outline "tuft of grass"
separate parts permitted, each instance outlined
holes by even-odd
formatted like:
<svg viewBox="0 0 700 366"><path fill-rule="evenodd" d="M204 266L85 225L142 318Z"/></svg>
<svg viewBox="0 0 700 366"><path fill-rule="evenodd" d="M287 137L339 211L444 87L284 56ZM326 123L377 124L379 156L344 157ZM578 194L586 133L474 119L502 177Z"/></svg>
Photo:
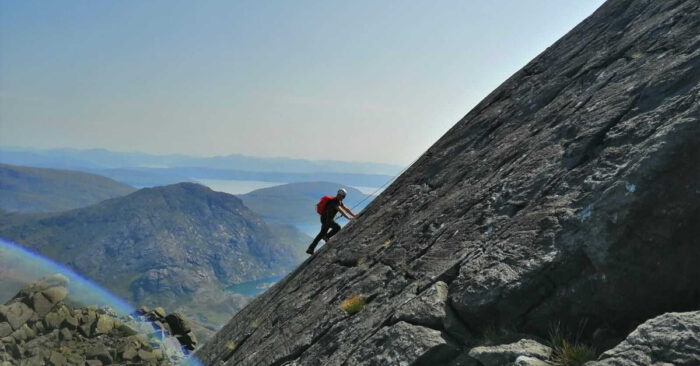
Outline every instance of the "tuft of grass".
<svg viewBox="0 0 700 366"><path fill-rule="evenodd" d="M341 308L349 314L351 315L355 314L359 312L363 309L366 304L366 300L363 296L357 295L353 295L341 303Z"/></svg>
<svg viewBox="0 0 700 366"><path fill-rule="evenodd" d="M504 332L503 330L499 328L494 324L489 324L483 331L482 335L483 341L483 343L487 344L495 342L497 340L503 336Z"/></svg>
<svg viewBox="0 0 700 366"><path fill-rule="evenodd" d="M588 362L596 359L596 351L593 347L586 344L578 343L571 343L568 341L564 340L559 347L553 349L551 364L555 366L580 366Z"/></svg>
<svg viewBox="0 0 700 366"><path fill-rule="evenodd" d="M579 329L574 340L571 342L561 329L560 324L558 323L551 325L549 333L550 345L553 350L550 363L555 366L580 366L589 361L595 360L597 355L595 348L587 344L580 342L581 333L586 322L582 322L579 326Z"/></svg>
<svg viewBox="0 0 700 366"><path fill-rule="evenodd" d="M358 268L363 269L361 270L365 271L369 270L369 267L367 263L367 257L363 256L364 257L359 258L357 264Z"/></svg>
<svg viewBox="0 0 700 366"><path fill-rule="evenodd" d="M477 340L480 345L493 345L498 344L509 341L512 337L512 334L517 333L516 329L509 327L504 327L498 326L494 323L490 323L485 326L482 331L479 339Z"/></svg>
<svg viewBox="0 0 700 366"><path fill-rule="evenodd" d="M227 349L231 350L235 350L236 346L232 341L228 341L225 346Z"/></svg>

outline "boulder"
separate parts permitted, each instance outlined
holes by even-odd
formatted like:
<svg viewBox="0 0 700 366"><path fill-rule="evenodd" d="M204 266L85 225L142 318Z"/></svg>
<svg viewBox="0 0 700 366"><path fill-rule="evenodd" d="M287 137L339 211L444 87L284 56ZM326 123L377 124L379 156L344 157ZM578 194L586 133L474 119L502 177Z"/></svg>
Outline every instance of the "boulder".
<svg viewBox="0 0 700 366"><path fill-rule="evenodd" d="M22 344L24 351L24 358L31 356L39 355L43 358L48 358L52 350L58 349L57 345L52 339L48 339L34 338Z"/></svg>
<svg viewBox="0 0 700 366"><path fill-rule="evenodd" d="M83 324L78 327L78 329L79 333L83 335L83 336L87 338L91 338L94 334L94 327L90 324Z"/></svg>
<svg viewBox="0 0 700 366"><path fill-rule="evenodd" d="M130 361L134 359L135 359L138 354L138 348L132 344L131 344L127 346L120 352L120 356L123 360Z"/></svg>
<svg viewBox="0 0 700 366"><path fill-rule="evenodd" d="M45 366L46 362L45 363L45 358L40 355L35 355L23 360L21 364L24 366Z"/></svg>
<svg viewBox="0 0 700 366"><path fill-rule="evenodd" d="M179 343L187 349L191 351L195 349L197 345L197 339L195 335L192 331L191 331L184 334L180 334L176 335L176 337Z"/></svg>
<svg viewBox="0 0 700 366"><path fill-rule="evenodd" d="M79 319L74 316L70 314L68 314L65 318L61 326L71 329L75 330L80 324L80 323Z"/></svg>
<svg viewBox="0 0 700 366"><path fill-rule="evenodd" d="M141 349L137 352L139 360L146 362L156 362L157 360L156 354L153 352L142 349Z"/></svg>
<svg viewBox="0 0 700 366"><path fill-rule="evenodd" d="M62 300L67 292L66 288L69 282L69 280L64 276L60 274L56 274L51 276L41 278L37 281L28 284L21 289L12 299L15 300L24 301L28 303L34 294L46 291L45 297L54 304ZM54 287L57 288L58 294L53 293L50 289ZM60 296L60 292L65 295Z"/></svg>
<svg viewBox="0 0 700 366"><path fill-rule="evenodd" d="M179 313L171 313L165 317L165 320L170 327L173 335L181 334L185 334L191 331L191 328L188 320L183 314Z"/></svg>
<svg viewBox="0 0 700 366"><path fill-rule="evenodd" d="M95 326L94 330L95 334L103 334L107 333L113 329L114 325L114 319L111 317L107 315L99 315L99 316L95 324Z"/></svg>
<svg viewBox="0 0 700 366"><path fill-rule="evenodd" d="M551 364L538 358L525 356L521 356L517 357L514 363L515 366L551 366Z"/></svg>
<svg viewBox="0 0 700 366"><path fill-rule="evenodd" d="M85 355L87 360L98 360L105 364L111 364L113 361L110 350L108 347L101 343L97 343L88 349Z"/></svg>
<svg viewBox="0 0 700 366"><path fill-rule="evenodd" d="M75 312L64 304L57 306L56 312L63 317L73 316L77 316ZM79 314L82 311L78 311Z"/></svg>
<svg viewBox="0 0 700 366"><path fill-rule="evenodd" d="M145 306L141 306L135 311L136 315L143 316L144 316L150 312L149 308Z"/></svg>
<svg viewBox="0 0 700 366"><path fill-rule="evenodd" d="M97 319L97 314L94 310L90 309L86 309L82 311L80 318L80 322L85 325L92 326Z"/></svg>
<svg viewBox="0 0 700 366"><path fill-rule="evenodd" d="M56 312L51 312L45 315L44 320L43 320L45 328L48 330L58 329L61 325L65 319L65 318Z"/></svg>
<svg viewBox="0 0 700 366"><path fill-rule="evenodd" d="M4 312L4 316L6 320L14 330L18 329L30 319L34 314L34 313L28 306L21 302L14 302L9 304Z"/></svg>
<svg viewBox="0 0 700 366"><path fill-rule="evenodd" d="M166 313L163 307L155 307L152 312L153 315L156 320L164 320L166 316Z"/></svg>
<svg viewBox="0 0 700 366"><path fill-rule="evenodd" d="M0 322L0 338L6 337L7 336L11 334L13 330L9 323L5 322Z"/></svg>
<svg viewBox="0 0 700 366"><path fill-rule="evenodd" d="M383 328L374 335L358 346L358 352L354 353L347 361L347 365L394 365L411 364L421 362L428 364L440 364L453 358L459 353L459 347L451 343L442 332L421 326L414 325L401 321L391 326Z"/></svg>
<svg viewBox="0 0 700 366"><path fill-rule="evenodd" d="M25 323L18 329L13 332L11 336L18 341L22 341L23 342L31 339L35 337L36 333Z"/></svg>
<svg viewBox="0 0 700 366"><path fill-rule="evenodd" d="M63 366L67 364L67 361L65 357L60 353L55 351L51 351L51 353L48 359L48 365L53 366Z"/></svg>
<svg viewBox="0 0 700 366"><path fill-rule="evenodd" d="M59 339L63 341L69 341L73 339L73 333L67 328L62 328L59 333Z"/></svg>
<svg viewBox="0 0 700 366"><path fill-rule="evenodd" d="M611 350L606 351L599 357L598 361L588 362L585 366L625 366L670 364L680 366L700 365L700 311L680 313L667 313L646 321L629 334L625 340Z"/></svg>
<svg viewBox="0 0 700 366"><path fill-rule="evenodd" d="M16 359L17 359L21 358L24 352L24 350L21 346L16 343L11 343L7 345L6 344L6 349L9 353L10 355Z"/></svg>
<svg viewBox="0 0 700 366"><path fill-rule="evenodd" d="M46 331L44 323L41 321L37 321L33 323L32 329L38 334L42 334Z"/></svg>
<svg viewBox="0 0 700 366"><path fill-rule="evenodd" d="M46 298L45 296L40 293L34 293L31 298L32 308L38 315L40 317L42 317L48 313L52 308L55 303L53 303Z"/></svg>
<svg viewBox="0 0 700 366"><path fill-rule="evenodd" d="M68 292L66 287L60 286L56 286L45 289L40 293L47 298L53 305L61 301L66 297Z"/></svg>
<svg viewBox="0 0 700 366"><path fill-rule="evenodd" d="M485 366L494 366L507 364L515 362L518 357L522 356L533 357L542 360L548 360L552 352L552 349L533 340L527 339L522 339L514 343L491 346L481 346L472 348L469 352L469 356L479 361Z"/></svg>

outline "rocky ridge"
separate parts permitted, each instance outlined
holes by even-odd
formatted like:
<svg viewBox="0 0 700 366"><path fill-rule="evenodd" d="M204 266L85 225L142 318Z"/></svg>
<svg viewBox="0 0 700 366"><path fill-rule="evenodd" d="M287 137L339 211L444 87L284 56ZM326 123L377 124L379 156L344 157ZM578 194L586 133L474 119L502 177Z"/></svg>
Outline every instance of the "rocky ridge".
<svg viewBox="0 0 700 366"><path fill-rule="evenodd" d="M187 361L187 352L194 349L196 342L189 328L187 319L179 314L166 314L162 308L146 313L130 315L120 315L110 308L74 307L64 302L68 293L67 288L68 280L64 276L55 275L25 286L14 298L4 305L0 305L0 364L5 365L81 365L98 366L104 364L180 364Z"/></svg>
<svg viewBox="0 0 700 366"><path fill-rule="evenodd" d="M602 351L613 347L645 320L667 312L681 312L700 309L699 225L700 207L700 63L700 3L693 0L611 0L505 82L460 121L321 250L241 311L196 354L207 365L368 365L401 364L485 365L478 347L514 345L523 339L542 340L554 322ZM358 294L366 303L360 312L345 312L340 304ZM537 362L534 356L520 355L510 362ZM497 344L486 344L491 333L502 334Z"/></svg>

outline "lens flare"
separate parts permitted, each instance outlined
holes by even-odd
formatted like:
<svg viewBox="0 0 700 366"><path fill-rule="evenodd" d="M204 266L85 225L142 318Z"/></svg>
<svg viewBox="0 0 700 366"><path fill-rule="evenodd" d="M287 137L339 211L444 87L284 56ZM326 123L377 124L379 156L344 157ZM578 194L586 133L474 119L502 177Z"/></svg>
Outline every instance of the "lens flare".
<svg viewBox="0 0 700 366"><path fill-rule="evenodd" d="M126 316L134 313L136 308L124 300L113 294L96 283L62 264L54 262L38 253L13 242L0 238L0 304L7 302L25 285L46 276L59 273L67 277L70 281L68 288L68 300L84 305L108 306L122 316ZM200 362L192 355L182 363L188 365L201 366ZM147 338L154 336L152 331L149 333L142 331L147 328L135 329Z"/></svg>

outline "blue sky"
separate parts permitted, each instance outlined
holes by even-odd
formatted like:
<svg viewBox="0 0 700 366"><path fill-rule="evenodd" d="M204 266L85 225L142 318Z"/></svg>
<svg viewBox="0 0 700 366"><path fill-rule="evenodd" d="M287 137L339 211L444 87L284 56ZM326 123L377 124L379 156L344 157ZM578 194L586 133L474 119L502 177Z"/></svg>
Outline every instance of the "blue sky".
<svg viewBox="0 0 700 366"><path fill-rule="evenodd" d="M405 164L416 158L494 88L601 5L600 0L397 1L4 1L0 2L0 146L103 148L154 153L179 153L205 156L238 153L254 155L383 162Z"/></svg>

